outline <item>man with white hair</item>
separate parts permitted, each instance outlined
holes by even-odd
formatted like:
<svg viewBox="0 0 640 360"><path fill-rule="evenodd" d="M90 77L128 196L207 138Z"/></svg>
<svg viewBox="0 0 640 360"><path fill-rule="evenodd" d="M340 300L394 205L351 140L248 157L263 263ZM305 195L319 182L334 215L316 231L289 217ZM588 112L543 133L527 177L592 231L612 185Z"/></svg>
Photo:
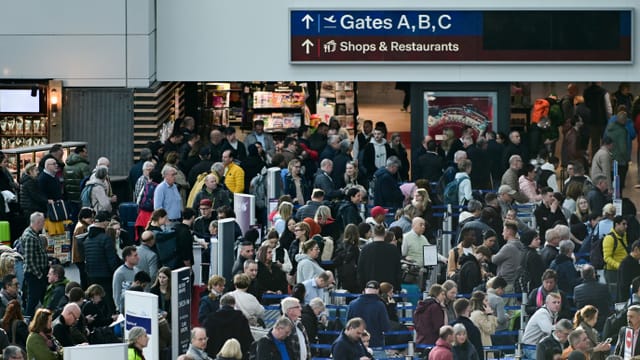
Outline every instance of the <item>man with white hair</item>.
<svg viewBox="0 0 640 360"><path fill-rule="evenodd" d="M191 358L195 360L212 360L206 352L207 345L208 339L205 328L199 327L194 327L191 331L191 341L189 347L187 351L187 355Z"/></svg>
<svg viewBox="0 0 640 360"><path fill-rule="evenodd" d="M544 246L540 252L541 257L545 268L548 268L553 260L554 260L559 253L557 248L561 239L559 233L556 228L551 228L546 231L545 234L546 241Z"/></svg>
<svg viewBox="0 0 640 360"><path fill-rule="evenodd" d="M309 301L310 302L302 307L301 321L307 333L308 340L313 343L317 342L319 328L320 323L326 326L328 322L326 316L322 315L326 311L326 307L322 299L317 296ZM315 353L311 355L318 356Z"/></svg>
<svg viewBox="0 0 640 360"><path fill-rule="evenodd" d="M43 300L47 285L48 260L45 246L39 235L44 227L45 219L44 215L40 212L33 212L30 217L30 226L25 229L21 237L18 239L21 243L24 250L24 283L28 286L27 301L25 311L25 315L32 316L39 302Z"/></svg>
<svg viewBox="0 0 640 360"><path fill-rule="evenodd" d="M575 246L572 240L565 239L560 241L559 246L559 253L551 263L550 268L556 271L558 276L558 288L572 297L574 287L581 283L582 280L575 268L573 258L573 254Z"/></svg>
<svg viewBox="0 0 640 360"><path fill-rule="evenodd" d="M535 359L552 359L554 354L561 353L569 334L573 328L570 321L566 319L561 319L553 328L552 333L541 339L537 346L537 350L525 350L525 356L530 355L526 358ZM536 355L533 357L529 356L531 355Z"/></svg>
<svg viewBox="0 0 640 360"><path fill-rule="evenodd" d="M162 170L163 181L157 186L154 192L154 210L162 208L166 211L170 222L173 223L179 222L181 217L182 203L182 198L175 182L176 180L177 171L173 166L165 165Z"/></svg>
<svg viewBox="0 0 640 360"><path fill-rule="evenodd" d="M336 199L342 197L342 193L341 189L337 188L336 184L331 176L333 169L333 161L330 159L323 159L320 164L320 168L317 172L314 179L314 189L320 189L324 191L324 199L329 200Z"/></svg>
<svg viewBox="0 0 640 360"><path fill-rule="evenodd" d="M292 358L295 359L307 360L311 358L310 344L305 327L300 320L302 312L302 307L298 299L291 297L287 297L281 300L281 310L284 316L288 318L293 324L293 328L290 334L285 341L292 351Z"/></svg>

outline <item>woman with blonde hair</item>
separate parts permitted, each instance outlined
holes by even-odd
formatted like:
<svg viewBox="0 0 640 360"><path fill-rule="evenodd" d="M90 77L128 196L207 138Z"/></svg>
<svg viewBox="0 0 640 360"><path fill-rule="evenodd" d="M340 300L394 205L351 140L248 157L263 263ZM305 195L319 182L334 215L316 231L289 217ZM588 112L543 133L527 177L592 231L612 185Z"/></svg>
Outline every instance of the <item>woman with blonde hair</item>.
<svg viewBox="0 0 640 360"><path fill-rule="evenodd" d="M358 167L354 161L348 161L345 168L344 179L345 185L343 191L345 195L349 188L356 186L362 186L367 193L368 182L366 179L366 177L359 172Z"/></svg>
<svg viewBox="0 0 640 360"><path fill-rule="evenodd" d="M295 158L290 160L288 166L288 172L285 177L286 193L290 195L293 203L302 206L310 199L311 193L309 182L301 175L301 163L299 159Z"/></svg>
<svg viewBox="0 0 640 360"><path fill-rule="evenodd" d="M494 315L487 296L483 291L475 291L472 295L470 302L471 312L470 319L474 324L479 329L483 346L492 346L491 336L495 333L497 326L497 317Z"/></svg>
<svg viewBox="0 0 640 360"><path fill-rule="evenodd" d="M284 201L279 205L277 214L274 217L274 227L279 234L283 234L285 230L288 219L292 218L293 212L293 203Z"/></svg>
<svg viewBox="0 0 640 360"><path fill-rule="evenodd" d="M295 256L298 263L296 275L296 282L301 283L306 280L311 279L323 272L325 270L319 265L318 260L320 257L320 247L316 241L312 239L313 240L307 240L303 245L303 253Z"/></svg>
<svg viewBox="0 0 640 360"><path fill-rule="evenodd" d="M219 309L219 305L220 299L224 292L226 281L224 277L217 275L213 275L208 281L207 286L209 293L201 298L200 303L198 314L198 320L200 324L204 324L205 321L208 314L216 311Z"/></svg>
<svg viewBox="0 0 640 360"><path fill-rule="evenodd" d="M291 244L289 248L289 255L292 265L292 274L295 275L295 271L297 266L296 255L304 253L302 249L302 245L310 238L310 232L311 230L309 224L303 221L295 223L293 232L295 237Z"/></svg>
<svg viewBox="0 0 640 360"><path fill-rule="evenodd" d="M241 347L239 341L234 338L226 340L216 357L216 360L241 360L243 357Z"/></svg>
<svg viewBox="0 0 640 360"><path fill-rule="evenodd" d="M319 225L321 229L320 233L323 237L328 236L334 241L338 241L341 237L342 230L343 230L339 222L336 221L332 216L331 211L329 207L325 205L318 206L318 208L314 217L314 221Z"/></svg>
<svg viewBox="0 0 640 360"><path fill-rule="evenodd" d="M585 196L581 195L576 198L576 202L575 211L570 217L570 225L573 225L586 222L588 220L587 217L591 212L591 210L588 201Z"/></svg>

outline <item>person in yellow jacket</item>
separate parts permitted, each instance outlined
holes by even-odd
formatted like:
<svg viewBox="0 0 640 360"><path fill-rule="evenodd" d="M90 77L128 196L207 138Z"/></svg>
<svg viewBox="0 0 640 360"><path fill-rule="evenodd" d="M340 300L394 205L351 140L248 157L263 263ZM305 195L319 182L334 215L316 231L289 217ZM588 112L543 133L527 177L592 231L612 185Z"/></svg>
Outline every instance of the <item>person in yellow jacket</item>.
<svg viewBox="0 0 640 360"><path fill-rule="evenodd" d="M604 237L602 245L604 262L605 278L608 285L615 284L617 280L617 271L621 262L628 255L627 220L619 215L614 217L613 222L613 228L609 234Z"/></svg>
<svg viewBox="0 0 640 360"><path fill-rule="evenodd" d="M224 176L225 180L225 184L229 190L233 193L243 193L245 189L244 176L244 170L239 166L233 162L235 155L235 150L228 149L223 152L222 156L222 160L225 167L225 172Z"/></svg>

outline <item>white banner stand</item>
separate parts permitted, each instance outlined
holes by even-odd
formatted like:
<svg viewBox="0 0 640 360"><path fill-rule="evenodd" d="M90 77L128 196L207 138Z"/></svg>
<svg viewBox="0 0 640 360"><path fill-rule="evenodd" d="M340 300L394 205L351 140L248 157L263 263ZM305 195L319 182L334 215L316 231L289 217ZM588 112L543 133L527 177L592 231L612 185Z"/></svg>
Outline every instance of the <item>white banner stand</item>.
<svg viewBox="0 0 640 360"><path fill-rule="evenodd" d="M124 334L125 340L128 339L129 331L133 326L140 326L146 329L149 340L147 347L143 351L146 360L159 360L159 348L158 344L159 340L158 325L158 300L157 295L143 292L133 291L125 291L125 329ZM115 360L113 357L108 360Z"/></svg>
<svg viewBox="0 0 640 360"><path fill-rule="evenodd" d="M87 359L98 360L103 360L128 359L128 351L127 344L119 343L114 343L112 344L105 344L81 346L65 347L63 358L65 360L83 360Z"/></svg>

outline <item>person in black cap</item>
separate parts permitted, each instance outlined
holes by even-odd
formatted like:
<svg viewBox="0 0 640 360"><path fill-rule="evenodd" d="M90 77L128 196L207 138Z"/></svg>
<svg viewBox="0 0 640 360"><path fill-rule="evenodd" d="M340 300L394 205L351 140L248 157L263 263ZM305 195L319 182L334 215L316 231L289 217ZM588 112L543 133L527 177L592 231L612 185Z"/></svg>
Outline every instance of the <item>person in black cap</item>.
<svg viewBox="0 0 640 360"><path fill-rule="evenodd" d="M347 320L352 318L359 317L363 319L367 325L367 331L371 334L370 347L380 347L384 345L384 339L383 332L389 331L391 326L386 308L384 304L379 297L379 284L376 280L371 280L366 283L364 291L362 295L350 303L347 312Z"/></svg>
<svg viewBox="0 0 640 360"><path fill-rule="evenodd" d="M525 248L522 260L529 275L529 290L540 286L543 272L545 269L541 256L537 251L540 246L541 240L536 231L526 231L519 237Z"/></svg>

